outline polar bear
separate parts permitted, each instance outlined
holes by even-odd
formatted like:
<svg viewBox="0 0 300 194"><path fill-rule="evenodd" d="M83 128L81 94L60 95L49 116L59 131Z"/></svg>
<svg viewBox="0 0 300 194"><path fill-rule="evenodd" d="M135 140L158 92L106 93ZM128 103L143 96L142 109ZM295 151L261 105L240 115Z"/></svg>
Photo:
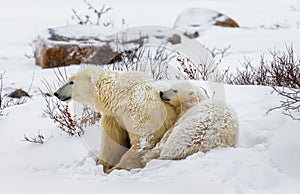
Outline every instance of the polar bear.
<svg viewBox="0 0 300 194"><path fill-rule="evenodd" d="M101 144L100 155L97 164L103 166L103 170L108 173L115 169L124 169L129 170L135 168L141 168L146 164L142 162L143 155L160 141L166 131L174 125L177 119L177 113L174 107L170 104L162 102L158 91L167 89L170 86L164 82L156 82L141 72L129 72L111 71L98 67L89 67L78 72L67 80L65 84L56 91L54 95L63 101L68 101L73 100L87 104L95 108L95 110L102 113L102 120L101 124L103 129Z"/></svg>
<svg viewBox="0 0 300 194"><path fill-rule="evenodd" d="M208 99L200 89L191 84L185 84L179 83L171 86L171 89L165 91L161 91L160 94L162 100L176 108L177 112L180 116L174 127L167 132L159 144L151 151L144 156L144 162L148 162L150 160L155 158L162 159L175 160L184 159L188 156L200 151L205 152L217 147L226 147L233 146L237 141L239 125L236 112L225 103L224 102Z"/></svg>
<svg viewBox="0 0 300 194"><path fill-rule="evenodd" d="M171 105L175 108L177 113L179 117L183 115L185 112L196 104L207 99L208 99L208 95L203 91L205 91L204 89L197 86L192 82L190 81L176 81L175 83L171 85L171 88L165 91L160 91L160 96L163 101Z"/></svg>

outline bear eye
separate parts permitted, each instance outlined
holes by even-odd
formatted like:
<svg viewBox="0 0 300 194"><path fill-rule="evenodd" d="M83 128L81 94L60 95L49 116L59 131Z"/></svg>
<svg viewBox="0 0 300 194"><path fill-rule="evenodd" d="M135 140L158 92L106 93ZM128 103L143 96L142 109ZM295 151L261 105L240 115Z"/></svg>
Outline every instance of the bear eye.
<svg viewBox="0 0 300 194"><path fill-rule="evenodd" d="M174 93L178 93L178 90L173 90Z"/></svg>
<svg viewBox="0 0 300 194"><path fill-rule="evenodd" d="M74 84L74 81L70 81L69 84L72 85Z"/></svg>
<svg viewBox="0 0 300 194"><path fill-rule="evenodd" d="M189 95L193 95L193 92L190 92Z"/></svg>

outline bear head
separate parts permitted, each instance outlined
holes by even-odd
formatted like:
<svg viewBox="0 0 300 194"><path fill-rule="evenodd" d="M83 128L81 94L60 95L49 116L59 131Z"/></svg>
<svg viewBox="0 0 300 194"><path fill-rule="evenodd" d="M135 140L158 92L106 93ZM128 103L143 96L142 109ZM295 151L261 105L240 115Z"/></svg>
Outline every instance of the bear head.
<svg viewBox="0 0 300 194"><path fill-rule="evenodd" d="M171 85L170 89L164 91L160 91L160 97L164 102L168 103L176 108L176 109L179 115L180 114L184 112L196 104L208 98L207 97L204 93L202 89L196 86L192 83L187 81L183 81L185 82L181 82Z"/></svg>
<svg viewBox="0 0 300 194"><path fill-rule="evenodd" d="M65 84L60 87L54 94L56 97L62 101L64 101L68 102L72 100L91 105L93 105L94 101L95 80L95 76L97 77L96 80L99 76L99 71L95 71L95 69L88 68L80 71L74 75L69 78L68 79Z"/></svg>

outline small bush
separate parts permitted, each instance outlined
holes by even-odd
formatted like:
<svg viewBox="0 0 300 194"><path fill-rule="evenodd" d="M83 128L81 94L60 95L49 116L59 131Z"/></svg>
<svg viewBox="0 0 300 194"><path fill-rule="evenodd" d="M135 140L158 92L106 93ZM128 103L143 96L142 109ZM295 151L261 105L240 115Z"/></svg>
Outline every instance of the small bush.
<svg viewBox="0 0 300 194"><path fill-rule="evenodd" d="M217 58L222 59L227 56L231 54L231 52L229 52L229 51L231 47L231 45L230 45L226 47L225 47L222 49L214 47L215 48L208 48L207 46L207 49L212 56L213 58Z"/></svg>
<svg viewBox="0 0 300 194"><path fill-rule="evenodd" d="M274 110L278 109L282 110L282 113L290 117L294 120L299 120L300 122L300 91L299 87L298 89L282 87L273 87L273 92L274 92L283 97L283 100L279 101L282 103L280 105L271 109L266 113L268 113Z"/></svg>
<svg viewBox="0 0 300 194"><path fill-rule="evenodd" d="M92 12L84 15L78 14L78 12L76 10L72 9L73 15L72 14L72 19L76 21L79 25L101 25L106 27L107 26L112 25L114 24L110 21L105 21L105 19L104 18L107 13L113 9L111 7L107 7L104 5L99 9L94 7L92 4L85 0L84 2L86 5L88 7L86 8Z"/></svg>
<svg viewBox="0 0 300 194"><path fill-rule="evenodd" d="M24 136L23 142L24 141L32 143L44 144L44 139L45 139L43 135L39 133L37 136L31 137L30 138L25 135Z"/></svg>
<svg viewBox="0 0 300 194"><path fill-rule="evenodd" d="M300 61L295 59L294 53L292 47L287 47L285 52L279 51L269 51L272 58L270 61L265 60L263 55L261 57L260 64L256 65L253 65L250 60L246 59L241 69L237 69L237 73L230 76L230 79L224 80L223 79L224 83L239 85L257 85L274 86L272 87L279 86L293 88L300 88Z"/></svg>
<svg viewBox="0 0 300 194"><path fill-rule="evenodd" d="M188 58L186 58L182 57L178 52L176 60L180 65L181 66L177 69L185 75L186 79L195 80L205 80L203 81L211 80L215 81L219 79L218 76L219 70L218 72L218 68L219 62L215 63L215 61L209 61L211 62L205 61L204 63L196 64Z"/></svg>
<svg viewBox="0 0 300 194"><path fill-rule="evenodd" d="M169 63L175 56L175 52L168 50L164 44L154 47L150 45L146 45L142 43L136 48L125 48L125 51L120 51L118 55L113 59L108 67L109 69L121 71L135 71L150 72L150 74L154 80L158 80L169 79L168 75L168 71ZM125 44L121 43L120 47L124 47Z"/></svg>
<svg viewBox="0 0 300 194"><path fill-rule="evenodd" d="M227 84L238 85L264 85L268 86L272 84L271 78L270 69L266 64L263 56L261 56L260 64L257 66L253 66L252 62L248 59L245 59L244 63L242 64L242 68L238 69L237 69L235 74L231 74L227 77L224 77L223 82Z"/></svg>

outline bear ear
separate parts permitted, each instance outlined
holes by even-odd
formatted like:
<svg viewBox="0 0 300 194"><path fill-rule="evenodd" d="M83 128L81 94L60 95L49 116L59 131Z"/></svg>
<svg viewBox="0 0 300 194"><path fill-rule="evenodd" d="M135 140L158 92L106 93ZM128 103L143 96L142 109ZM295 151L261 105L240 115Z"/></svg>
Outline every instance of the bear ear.
<svg viewBox="0 0 300 194"><path fill-rule="evenodd" d="M73 75L69 77L68 80L68 81L73 80L75 80L75 75Z"/></svg>

